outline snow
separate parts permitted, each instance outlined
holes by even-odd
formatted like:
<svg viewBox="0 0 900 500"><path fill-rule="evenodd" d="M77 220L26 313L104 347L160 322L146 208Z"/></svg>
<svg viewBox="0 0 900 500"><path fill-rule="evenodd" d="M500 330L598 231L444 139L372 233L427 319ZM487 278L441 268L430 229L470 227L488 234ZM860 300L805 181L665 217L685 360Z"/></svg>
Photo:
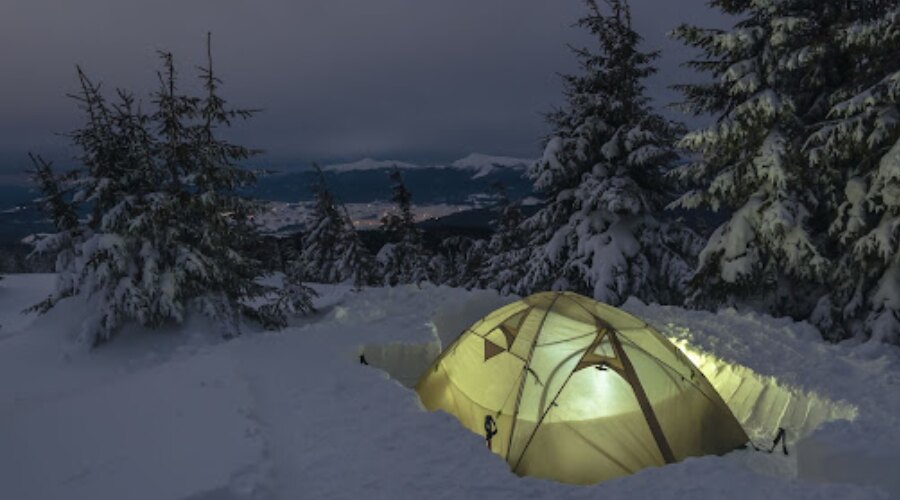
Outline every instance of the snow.
<svg viewBox="0 0 900 500"><path fill-rule="evenodd" d="M179 498L205 489L210 485L232 485L243 475L254 472L263 457L263 442L255 436L256 425L242 409L250 409L252 402L245 380L240 379L233 361L226 357L208 354L142 371L119 380L80 390L76 394L33 405L26 410L16 410L3 417L4 453L0 454L0 468L7 477L3 481L5 498L123 498L140 499ZM166 478L157 483L153 478ZM143 486L152 481L152 488Z"/></svg>
<svg viewBox="0 0 900 500"><path fill-rule="evenodd" d="M900 460L900 434L896 430L900 424L900 395L896 392L900 379L900 354L894 347L872 351L870 346L833 345L822 343L818 331L809 324L726 310L717 314L654 306L630 302L624 308L648 320L679 345L689 344L694 352L693 358L724 397L750 434L760 439L765 428L754 427L754 422L768 421L771 430L780 426L787 428L789 444L794 443L799 477L824 481L845 481L880 485L890 490L894 496L900 495L900 481L887 465ZM733 401L721 385L728 377L739 378L745 386L756 382L760 396L754 397L752 406ZM711 357L721 360L720 367L709 367ZM737 374L709 375L724 368Z"/></svg>
<svg viewBox="0 0 900 500"><path fill-rule="evenodd" d="M424 412L409 384L461 330L487 312L514 299L486 291L471 291L423 285L351 292L348 286L317 286L319 312L280 332L249 332L228 343L209 333L204 318L189 318L183 327L154 333L130 326L110 344L91 351L71 341L73 327L85 313L79 299L68 299L41 318L18 312L49 293L52 275L10 275L0 285L0 498L73 499L240 500L312 498L358 499L431 498L711 498L874 499L900 496L894 473L900 436L900 355L892 348L824 344L810 325L728 310L716 314L630 302L623 307L653 324L691 356L719 388L740 381L733 393L724 395L756 440L770 440L777 425L789 426L789 456L738 450L723 457L695 458L587 488L511 475L504 461L486 451L482 438L466 431L449 414ZM358 363L362 352L372 366Z"/></svg>

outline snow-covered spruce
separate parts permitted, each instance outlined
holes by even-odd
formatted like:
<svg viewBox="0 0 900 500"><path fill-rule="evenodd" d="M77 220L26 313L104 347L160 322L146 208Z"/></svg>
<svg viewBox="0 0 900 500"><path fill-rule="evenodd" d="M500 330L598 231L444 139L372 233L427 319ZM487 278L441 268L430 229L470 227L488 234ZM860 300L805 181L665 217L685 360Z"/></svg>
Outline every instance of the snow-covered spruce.
<svg viewBox="0 0 900 500"><path fill-rule="evenodd" d="M542 209L522 223L523 236L517 246L504 252L502 258L492 263L494 270L504 269L493 278L492 286L520 294L549 289L570 289L611 304L620 304L632 295L650 301L668 303L680 301L684 283L691 269L688 248L692 234L657 216L667 201L663 180L664 172L677 157L671 146L679 127L653 112L643 85L644 79L655 72L652 62L658 54L639 51L641 37L632 29L629 5L623 0L610 0L608 15L592 0L586 1L590 13L577 23L597 39L599 50L575 49L582 74L564 76L566 106L547 115L553 129L542 158L529 169L529 175L548 201Z"/></svg>
<svg viewBox="0 0 900 500"><path fill-rule="evenodd" d="M441 259L432 257L425 249L421 230L416 226L411 203L411 194L404 184L400 171L396 168L389 173L392 184L392 200L396 205L396 210L385 215L382 219L381 229L391 241L381 248L376 257L378 268L384 285L393 286L400 284L419 283L432 280L439 274L443 274L444 263Z"/></svg>
<svg viewBox="0 0 900 500"><path fill-rule="evenodd" d="M524 268L525 260L529 254L526 248L522 248L524 233L522 227L523 217L519 204L511 200L505 186L498 182L494 187L498 200L494 210L493 232L489 240L479 250L484 253L476 274L467 274L463 283L470 287L488 287L496 289L502 294L512 293L520 277L520 270Z"/></svg>
<svg viewBox="0 0 900 500"><path fill-rule="evenodd" d="M477 280L482 276L484 263L487 258L487 242L483 239L479 239L461 235L454 235L441 240L439 249L444 265L444 273L437 282L446 286L472 288L478 286Z"/></svg>
<svg viewBox="0 0 900 500"><path fill-rule="evenodd" d="M374 268L373 257L362 242L345 207L339 204L328 187L322 170L316 165L317 176L313 188L315 198L312 209L307 218L296 269L304 279L321 283L336 283L350 281L358 287L372 284Z"/></svg>
<svg viewBox="0 0 900 500"><path fill-rule="evenodd" d="M809 142L810 163L816 171L837 172L833 177L835 205L831 213L830 237L837 255L829 277L834 290L822 298L812 319L824 330L845 335L862 334L875 340L900 343L900 245L896 234L900 231L900 89L900 7L897 2L868 2L868 9L851 11L852 17L833 33L846 64L841 71L855 76L834 94L830 119L819 127Z"/></svg>
<svg viewBox="0 0 900 500"><path fill-rule="evenodd" d="M260 313L269 319L267 326L282 328L289 325L287 319L291 316L302 316L307 315L315 311L313 301L316 296L315 290L304 283L303 274L298 261L293 261L288 263L286 271L282 279L281 286L272 292L274 299L260 306Z"/></svg>
<svg viewBox="0 0 900 500"><path fill-rule="evenodd" d="M44 205L58 231L40 242L36 251L56 254L57 286L53 293L34 308L44 313L67 297L82 295L89 298L89 307L96 312L83 322L80 333L82 340L93 345L109 340L123 323L133 320L150 327L182 322L191 308L216 319L224 336L237 336L242 315L248 314L269 325L281 322L267 311L248 307L247 300L263 295L268 290L256 282L263 268L246 253L257 235L249 220L255 204L236 195L236 190L254 180L252 174L235 166L255 151L217 139L215 132L235 120L251 117L252 111L228 109L218 90L219 84L211 63L200 71L205 91L201 96L182 95L178 90L172 54L164 53L159 89L151 95L152 113L145 112L130 93L119 89L115 103L107 100L80 69L78 73L82 92L76 97L85 116L85 125L70 135L80 154L81 167L59 179L42 159L35 158L35 178L44 194ZM77 216L83 208L89 211L82 221Z"/></svg>
<svg viewBox="0 0 900 500"><path fill-rule="evenodd" d="M684 97L683 108L691 113L715 115L715 124L687 133L679 144L696 155L696 161L678 168L677 177L691 187L674 205L685 208L706 207L729 212L731 217L710 236L691 282L690 304L707 307L748 304L774 314L786 314L798 318L807 318L821 293L829 265L824 227L833 197L834 171L809 167L804 150L809 128L826 118L830 96L851 73L829 42L831 31L855 2L812 2L802 0L739 2L719 0L710 3L721 11L740 20L728 31L681 25L672 35L702 54L689 65L710 75L713 82L678 86Z"/></svg>

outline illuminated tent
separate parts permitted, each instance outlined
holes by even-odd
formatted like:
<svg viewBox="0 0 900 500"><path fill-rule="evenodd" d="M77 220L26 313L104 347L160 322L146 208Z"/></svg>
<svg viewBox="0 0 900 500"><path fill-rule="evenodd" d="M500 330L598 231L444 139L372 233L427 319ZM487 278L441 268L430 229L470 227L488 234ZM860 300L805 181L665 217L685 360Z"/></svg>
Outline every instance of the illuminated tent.
<svg viewBox="0 0 900 500"><path fill-rule="evenodd" d="M443 410L456 416L466 428L485 436L491 451L505 458L515 473L573 483L590 484L633 473L643 468L676 462L690 456L725 453L745 445L749 439L725 403L702 374L678 349L645 322L618 309L573 293L547 292L531 296L498 309L470 327L446 349L419 381L416 390L428 410Z"/></svg>

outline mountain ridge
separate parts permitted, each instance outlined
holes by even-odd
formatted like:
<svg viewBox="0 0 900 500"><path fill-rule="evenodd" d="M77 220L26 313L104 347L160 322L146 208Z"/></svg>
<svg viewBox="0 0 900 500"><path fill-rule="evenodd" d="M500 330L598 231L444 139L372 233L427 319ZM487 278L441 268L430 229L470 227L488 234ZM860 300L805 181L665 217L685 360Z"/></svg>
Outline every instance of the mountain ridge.
<svg viewBox="0 0 900 500"><path fill-rule="evenodd" d="M472 153L464 157L448 163L423 164L392 160L381 160L368 157L351 162L330 164L323 167L324 172L342 173L358 171L381 170L396 168L404 170L451 169L474 171L473 179L486 176L498 169L505 168L519 170L524 170L536 160L515 157L492 155L480 153Z"/></svg>

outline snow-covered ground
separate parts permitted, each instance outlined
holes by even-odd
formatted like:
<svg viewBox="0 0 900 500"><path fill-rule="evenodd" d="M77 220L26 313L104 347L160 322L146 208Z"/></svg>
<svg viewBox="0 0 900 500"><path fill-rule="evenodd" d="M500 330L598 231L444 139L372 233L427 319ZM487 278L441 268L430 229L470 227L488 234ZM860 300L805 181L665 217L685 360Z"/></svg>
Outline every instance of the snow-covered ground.
<svg viewBox="0 0 900 500"><path fill-rule="evenodd" d="M754 438L768 438L779 425L788 428L790 456L738 450L723 457L696 458L590 487L579 487L512 475L503 461L486 450L482 438L466 431L448 414L423 412L415 393L405 386L464 326L511 299L494 294L436 287L369 289L356 294L341 286L321 286L317 314L277 333L249 332L239 339L223 343L202 319L192 319L181 328L155 333L131 327L109 345L90 351L69 341L85 305L73 298L41 318L18 312L41 298L51 286L51 275L12 275L0 284L0 499L148 499L159 500L475 498L840 498L844 499L900 498L896 474L900 434L900 357L894 348L825 345L810 326L729 311L713 314L629 302L626 309L648 320L687 351L716 385ZM358 360L362 351L372 364L364 367Z"/></svg>

